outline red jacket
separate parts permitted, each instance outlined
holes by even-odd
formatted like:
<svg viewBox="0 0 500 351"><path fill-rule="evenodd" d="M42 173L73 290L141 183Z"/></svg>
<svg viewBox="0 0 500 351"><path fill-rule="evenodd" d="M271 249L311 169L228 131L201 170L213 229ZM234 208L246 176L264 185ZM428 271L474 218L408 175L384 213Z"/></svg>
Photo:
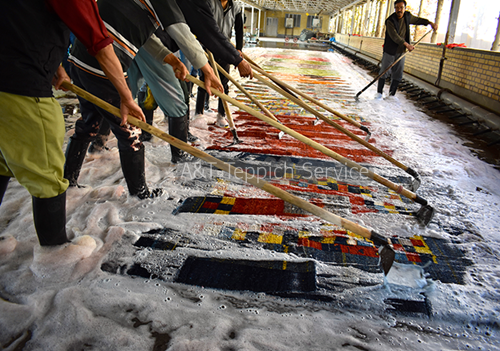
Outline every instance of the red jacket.
<svg viewBox="0 0 500 351"><path fill-rule="evenodd" d="M0 1L0 60L0 91L26 96L39 97L52 97L52 79L66 52L69 44L69 34L70 30L84 43L88 51L93 55L112 42L100 17L95 0L16 0L14 1Z"/></svg>

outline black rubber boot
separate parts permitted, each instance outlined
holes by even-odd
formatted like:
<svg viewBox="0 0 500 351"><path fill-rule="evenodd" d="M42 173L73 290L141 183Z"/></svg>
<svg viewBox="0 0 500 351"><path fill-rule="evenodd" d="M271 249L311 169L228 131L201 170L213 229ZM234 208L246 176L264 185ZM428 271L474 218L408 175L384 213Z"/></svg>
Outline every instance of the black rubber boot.
<svg viewBox="0 0 500 351"><path fill-rule="evenodd" d="M396 94L398 86L399 86L400 81L394 80L392 81L391 82L390 88L389 90L389 94L390 96L394 96Z"/></svg>
<svg viewBox="0 0 500 351"><path fill-rule="evenodd" d="M176 118L169 117L169 134L174 137L182 141L187 142L188 116L187 114L182 117ZM171 163L187 162L192 160L192 156L185 152L170 144L171 150Z"/></svg>
<svg viewBox="0 0 500 351"><path fill-rule="evenodd" d="M193 85L195 85L191 82L187 82L186 85L187 83L187 88L189 93L189 97L192 98L194 97L194 94L192 93Z"/></svg>
<svg viewBox="0 0 500 351"><path fill-rule="evenodd" d="M194 136L196 135L191 134L189 130L188 131L188 138L187 138L189 142L196 142L198 139L198 137Z"/></svg>
<svg viewBox="0 0 500 351"><path fill-rule="evenodd" d="M143 108L142 110L144 114L146 119L146 124L147 122L150 126L151 125L153 124L154 110L148 110ZM140 136L140 140L144 142L145 141L150 141L152 138L152 134L149 133L143 130Z"/></svg>
<svg viewBox="0 0 500 351"><path fill-rule="evenodd" d="M188 106L186 115L187 131L187 141L192 142L194 142L198 140L198 137L197 137L190 133L189 127L190 121L190 112L189 103L186 105Z"/></svg>
<svg viewBox="0 0 500 351"><path fill-rule="evenodd" d="M205 95L205 97L204 110L207 111L211 111L209 104L209 101L210 97L207 92Z"/></svg>
<svg viewBox="0 0 500 351"><path fill-rule="evenodd" d="M3 197L6 191L9 181L10 177L6 176L0 176L0 204L2 203Z"/></svg>
<svg viewBox="0 0 500 351"><path fill-rule="evenodd" d="M381 94L383 93L383 91L385 84L385 79L381 78L378 81L377 92Z"/></svg>
<svg viewBox="0 0 500 351"><path fill-rule="evenodd" d="M196 102L195 109L195 113L198 114L203 114L204 107L206 95L207 95L206 91L203 88L199 87L198 88Z"/></svg>
<svg viewBox="0 0 500 351"><path fill-rule="evenodd" d="M119 150L122 171L126 181L129 192L131 195L139 197L141 199L152 198L160 196L163 192L162 188L155 189L151 191L148 189L145 178L145 149L143 145L139 151L127 150L125 151Z"/></svg>
<svg viewBox="0 0 500 351"><path fill-rule="evenodd" d="M32 196L32 205L34 224L41 247L42 246L49 246L60 245L69 242L66 233L66 192L65 192L55 197L49 198L39 198Z"/></svg>
<svg viewBox="0 0 500 351"><path fill-rule="evenodd" d="M180 80L179 81L184 94L185 102L187 106L186 119L187 117L187 141L192 142L193 142L199 139L198 138L190 133L189 129L190 109L190 94L191 88L189 84L193 84L191 82L187 82Z"/></svg>
<svg viewBox="0 0 500 351"><path fill-rule="evenodd" d="M83 141L71 138L70 138L67 146L66 153L66 161L64 167L64 178L68 179L69 182L69 186L78 186L77 180L84 160L86 155L87 150L89 146L90 141Z"/></svg>

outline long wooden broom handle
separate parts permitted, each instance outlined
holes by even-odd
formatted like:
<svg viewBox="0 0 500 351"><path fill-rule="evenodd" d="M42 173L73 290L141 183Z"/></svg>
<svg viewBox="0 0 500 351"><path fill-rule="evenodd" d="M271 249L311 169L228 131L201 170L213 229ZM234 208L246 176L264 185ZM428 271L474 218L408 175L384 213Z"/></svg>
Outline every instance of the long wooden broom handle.
<svg viewBox="0 0 500 351"><path fill-rule="evenodd" d="M366 86L360 91L356 94L356 99L374 83L377 81L384 75L394 66L410 52L411 51L405 51L402 55L389 66L381 73ZM418 45L427 35L433 31L432 29L427 32L413 45L414 47Z"/></svg>
<svg viewBox="0 0 500 351"><path fill-rule="evenodd" d="M330 157L368 177L404 196L422 205L427 205L427 201L414 193L406 189L402 186L398 185L358 164L342 156L330 149L281 124L230 97L212 88L211 89L212 93L226 100L232 104L249 113L261 120L297 139ZM195 84L205 89L204 83L188 74L186 78ZM253 76L257 76L255 72Z"/></svg>
<svg viewBox="0 0 500 351"><path fill-rule="evenodd" d="M306 99L310 101L329 112L359 128L366 128L356 121L332 109L319 101L295 88L289 85L270 74L264 70L254 62L249 59L247 55L243 53L243 56L254 68L256 70L276 83L284 90L283 87Z"/></svg>
<svg viewBox="0 0 500 351"><path fill-rule="evenodd" d="M264 79L262 76L255 72L254 71L254 75L257 79L278 92L292 101L296 103L317 117L321 119L340 131L347 135L356 141L390 162L400 168L406 171L409 170L407 166L401 163L379 149L340 125L337 123L329 119L299 99L295 98L290 94Z"/></svg>
<svg viewBox="0 0 500 351"><path fill-rule="evenodd" d="M218 70L227 78L244 94L255 104L269 117L276 121L277 121L277 118L264 106L254 97L240 84L227 72L217 63L216 63Z"/></svg>
<svg viewBox="0 0 500 351"><path fill-rule="evenodd" d="M223 100L222 99L224 109L227 117L230 130L235 130L235 127L231 112L227 103L227 101ZM213 68L215 74L218 79L220 80L220 78L217 67L217 64L212 53L211 52L207 50L207 54L210 62Z"/></svg>
<svg viewBox="0 0 500 351"><path fill-rule="evenodd" d="M194 156L203 160L214 166L235 176L277 197L298 207L323 219L333 224L341 227L365 238L374 240L378 244L387 244L387 239L372 231L358 224L336 215L287 192L255 176L244 171L240 168L234 167L162 131L161 130L142 121L133 116L129 115L127 118L129 123L146 131L156 136L174 146L189 153ZM66 81L61 84L62 86L99 107L121 118L120 110L114 106L104 101L82 89ZM194 83L204 88L204 83L188 75L188 79ZM212 88L212 93L217 92L219 97L223 94Z"/></svg>

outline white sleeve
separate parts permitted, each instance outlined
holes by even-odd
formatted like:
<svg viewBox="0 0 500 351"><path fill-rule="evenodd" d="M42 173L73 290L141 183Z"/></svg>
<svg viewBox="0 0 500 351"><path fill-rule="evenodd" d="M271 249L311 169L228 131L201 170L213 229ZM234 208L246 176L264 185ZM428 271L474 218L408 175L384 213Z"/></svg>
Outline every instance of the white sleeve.
<svg viewBox="0 0 500 351"><path fill-rule="evenodd" d="M180 49L191 63L196 70L204 66L208 61L204 51L200 44L195 37L191 32L189 26L185 23L177 23L167 27L166 31L172 38L176 42Z"/></svg>
<svg viewBox="0 0 500 351"><path fill-rule="evenodd" d="M160 39L154 34L152 34L152 35L144 45L144 49L156 59L154 60L160 61L158 62L165 63L164 58L168 55L172 53L168 48L164 46Z"/></svg>

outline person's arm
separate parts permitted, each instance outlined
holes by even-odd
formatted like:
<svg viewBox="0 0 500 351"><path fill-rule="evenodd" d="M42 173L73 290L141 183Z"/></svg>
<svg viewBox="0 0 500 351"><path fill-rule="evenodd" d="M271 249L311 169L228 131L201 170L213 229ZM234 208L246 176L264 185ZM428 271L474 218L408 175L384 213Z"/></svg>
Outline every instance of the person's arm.
<svg viewBox="0 0 500 351"><path fill-rule="evenodd" d="M193 34L190 30L189 26L185 23L177 23L167 27L165 31L175 42L179 48L184 54L194 67L195 69L199 69L205 65L208 61L205 53L203 49Z"/></svg>
<svg viewBox="0 0 500 351"><path fill-rule="evenodd" d="M204 74L206 89L209 95L213 95L210 89L212 87L222 92L223 92L223 87L220 81L216 76L212 68L209 64L204 50L191 32L188 26L184 23L177 23L166 28L166 31L177 44L195 69L201 69Z"/></svg>
<svg viewBox="0 0 500 351"><path fill-rule="evenodd" d="M64 91L68 90L64 88L60 85L65 81L71 82L70 78L67 74L63 66L61 65L60 65L57 70L53 78L52 83L52 84L56 90L60 89Z"/></svg>
<svg viewBox="0 0 500 351"><path fill-rule="evenodd" d="M99 50L112 43L113 39L109 35L105 26L99 14L96 2L92 0L45 0L71 31L84 45L92 56L95 56Z"/></svg>
<svg viewBox="0 0 500 351"><path fill-rule="evenodd" d="M164 57L164 62L168 64L173 68L176 78L182 80L186 80L186 75L189 73L186 67L179 58L172 53Z"/></svg>
<svg viewBox="0 0 500 351"><path fill-rule="evenodd" d="M399 46L404 45L407 50L412 51L415 47L409 43L406 42L404 38L400 35L399 34L392 21L388 20L386 20L386 35L390 35L388 36Z"/></svg>
<svg viewBox="0 0 500 351"><path fill-rule="evenodd" d="M185 17L186 21L192 32L204 46L213 53L215 57L233 65L237 67L242 77L248 77L253 78L253 74L250 66L239 54L239 53L222 32L214 18L212 11L205 0L176 0Z"/></svg>
<svg viewBox="0 0 500 351"><path fill-rule="evenodd" d="M431 25L432 29L435 31L437 31L438 27L437 26L434 22L432 22L427 19L411 15L410 18L410 24L415 25L425 25L423 26Z"/></svg>
<svg viewBox="0 0 500 351"><path fill-rule="evenodd" d="M120 96L120 110L122 118L122 125L126 125L128 113L140 119L145 123L145 117L140 107L135 102L132 96L132 94L125 79L121 64L115 53L112 45L108 45L99 51L95 56L105 74L115 87Z"/></svg>
<svg viewBox="0 0 500 351"><path fill-rule="evenodd" d="M423 25L425 26L429 24L430 22L430 21L424 18L422 18L415 16L412 13L410 16L410 24L413 25Z"/></svg>
<svg viewBox="0 0 500 351"><path fill-rule="evenodd" d="M164 59L167 55L172 54L171 50L166 47L162 42L159 37L154 34L152 34L152 35L146 42L143 46L143 47L156 61L160 62L164 62Z"/></svg>
<svg viewBox="0 0 500 351"><path fill-rule="evenodd" d="M118 91L121 99L121 106L122 126L127 122L127 115L130 114L144 121L146 121L141 109L134 101L131 93L125 80L121 64L114 51L112 44L113 40L110 38L98 11L95 0L46 0L55 12L74 34L85 46L90 54L96 57L102 69L108 78Z"/></svg>
<svg viewBox="0 0 500 351"><path fill-rule="evenodd" d="M182 11L189 27L191 31L204 46L214 54L214 56L226 62L236 66L240 63L242 59L237 51L222 32L219 27L215 19L211 9L206 0L177 0L177 3Z"/></svg>

